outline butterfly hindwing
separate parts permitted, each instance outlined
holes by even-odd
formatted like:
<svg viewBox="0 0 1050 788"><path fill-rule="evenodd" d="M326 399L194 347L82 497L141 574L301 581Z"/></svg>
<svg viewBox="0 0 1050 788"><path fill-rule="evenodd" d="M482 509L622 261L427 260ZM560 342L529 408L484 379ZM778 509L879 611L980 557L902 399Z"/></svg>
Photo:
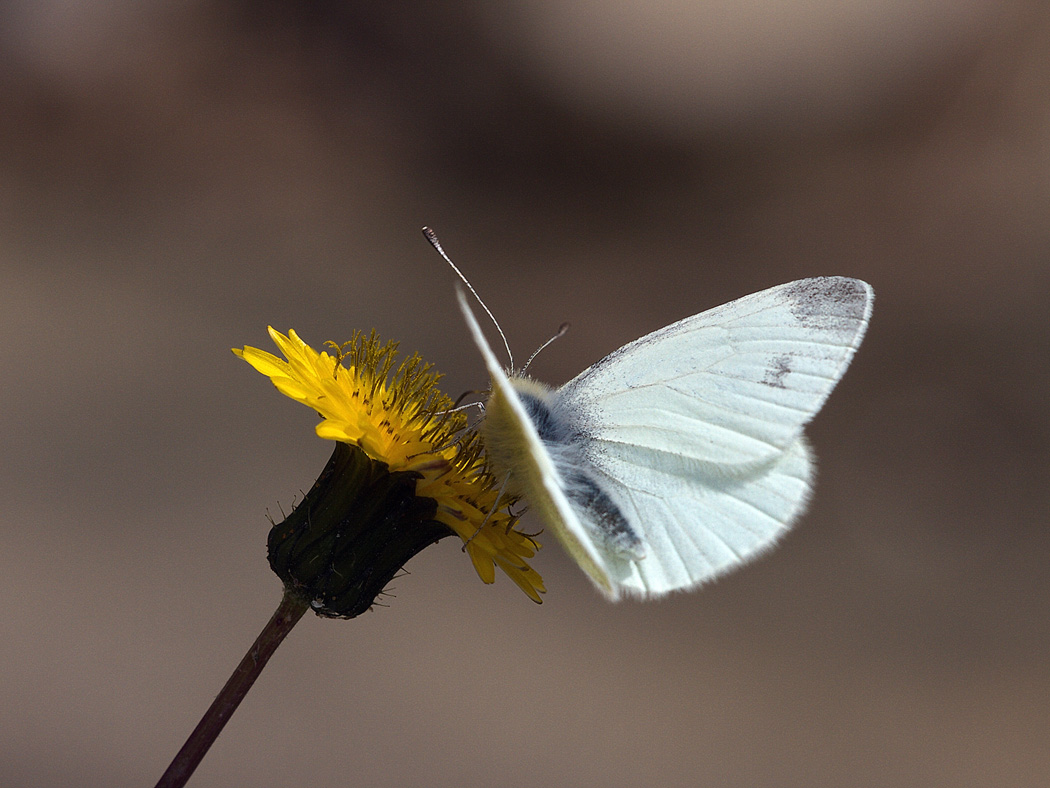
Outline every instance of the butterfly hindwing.
<svg viewBox="0 0 1050 788"><path fill-rule="evenodd" d="M738 476L716 477L691 477L664 470L637 453L589 455L591 465L628 521L637 526L646 549L643 559L631 561L615 554L605 554L605 569L617 590L633 595L651 597L695 587L751 559L772 546L802 512L810 496L813 468L805 438L800 438L773 462Z"/></svg>

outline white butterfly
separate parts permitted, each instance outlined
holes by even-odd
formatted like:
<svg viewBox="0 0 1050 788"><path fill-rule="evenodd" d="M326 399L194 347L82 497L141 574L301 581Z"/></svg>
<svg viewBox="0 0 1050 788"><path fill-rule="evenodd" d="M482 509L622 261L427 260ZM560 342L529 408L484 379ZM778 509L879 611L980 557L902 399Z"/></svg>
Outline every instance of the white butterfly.
<svg viewBox="0 0 1050 788"><path fill-rule="evenodd" d="M873 301L873 289L863 281L838 276L799 280L756 293L680 321L627 344L556 389L501 368L460 289L457 293L466 321L492 378L481 429L494 473L508 475L508 491L523 496L595 584L611 600L626 595L656 597L675 590L692 588L755 557L785 533L807 505L814 473L812 456L802 432L844 373L867 328Z"/></svg>

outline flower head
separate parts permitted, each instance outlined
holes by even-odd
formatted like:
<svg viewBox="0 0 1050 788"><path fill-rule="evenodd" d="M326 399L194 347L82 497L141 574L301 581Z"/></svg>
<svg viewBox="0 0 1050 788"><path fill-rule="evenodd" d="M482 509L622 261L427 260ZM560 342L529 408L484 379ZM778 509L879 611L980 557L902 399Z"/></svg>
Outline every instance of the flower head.
<svg viewBox="0 0 1050 788"><path fill-rule="evenodd" d="M332 353L315 351L290 330L286 336L270 327L269 334L286 359L252 347L232 351L270 379L281 393L314 409L322 419L315 428L318 436L356 448L390 475L407 482L416 503L398 504L419 513L414 521L440 524L437 537L427 536L418 549L448 533L460 536L479 576L485 583L493 583L497 565L536 603L544 589L542 578L527 562L538 546L532 538L516 529L517 518L508 510L513 501L499 495L499 484L486 469L478 433L468 429L466 416L453 410L453 402L435 387L440 376L416 354L398 363L397 343L381 344L374 332L368 338L359 333L342 345L327 343ZM378 482L353 475L363 489L374 491ZM271 533L271 564L275 552ZM326 470L332 469L336 454Z"/></svg>

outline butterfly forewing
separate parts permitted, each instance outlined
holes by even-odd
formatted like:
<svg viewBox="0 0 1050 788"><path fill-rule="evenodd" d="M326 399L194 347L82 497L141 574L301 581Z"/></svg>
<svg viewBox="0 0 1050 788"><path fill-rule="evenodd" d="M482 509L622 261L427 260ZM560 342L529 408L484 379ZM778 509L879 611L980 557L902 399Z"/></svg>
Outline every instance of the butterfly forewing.
<svg viewBox="0 0 1050 788"><path fill-rule="evenodd" d="M803 427L817 412L844 371L861 340L870 315L872 295L868 284L842 276L800 280L763 291L683 320L632 342L581 373L558 391L567 409L576 412L590 440L643 451L643 455L668 454L671 466L685 461L731 473L731 466L756 467L773 459L797 441Z"/></svg>

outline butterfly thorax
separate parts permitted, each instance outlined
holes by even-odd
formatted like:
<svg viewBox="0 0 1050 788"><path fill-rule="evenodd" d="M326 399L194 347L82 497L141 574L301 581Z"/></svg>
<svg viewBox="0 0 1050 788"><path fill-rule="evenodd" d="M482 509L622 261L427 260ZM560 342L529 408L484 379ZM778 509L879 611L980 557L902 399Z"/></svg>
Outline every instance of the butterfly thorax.
<svg viewBox="0 0 1050 788"><path fill-rule="evenodd" d="M542 484L541 471L534 462L522 463L522 458L531 457L531 441L503 392L497 387L485 403L485 414L481 429L489 462L495 476L508 478L506 490L511 495L529 497L529 492ZM512 385L523 405L527 401L545 402L553 395L550 387L526 377L511 378Z"/></svg>

